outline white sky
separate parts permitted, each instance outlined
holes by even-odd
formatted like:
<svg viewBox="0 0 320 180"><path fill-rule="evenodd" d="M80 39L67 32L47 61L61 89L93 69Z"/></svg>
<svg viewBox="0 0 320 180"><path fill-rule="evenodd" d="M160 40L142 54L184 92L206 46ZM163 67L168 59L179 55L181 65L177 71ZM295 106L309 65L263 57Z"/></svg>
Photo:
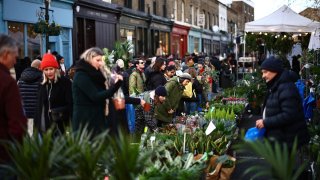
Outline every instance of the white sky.
<svg viewBox="0 0 320 180"><path fill-rule="evenodd" d="M252 0L250 1L254 2L255 14L255 20L257 20L266 16L270 14L278 9L283 5L288 5L291 9L297 13L298 13L310 6L310 3L305 3L308 1L306 0Z"/></svg>

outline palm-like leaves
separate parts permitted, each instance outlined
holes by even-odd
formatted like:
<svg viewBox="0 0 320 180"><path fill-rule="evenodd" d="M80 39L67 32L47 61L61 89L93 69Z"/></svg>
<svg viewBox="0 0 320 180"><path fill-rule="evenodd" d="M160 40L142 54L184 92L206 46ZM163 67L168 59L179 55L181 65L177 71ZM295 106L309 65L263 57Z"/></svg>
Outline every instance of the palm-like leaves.
<svg viewBox="0 0 320 180"><path fill-rule="evenodd" d="M241 152L248 151L252 151L260 157L264 158L267 163L271 166L271 169L266 167L262 165L257 164L247 169L244 173L245 174L252 172L256 174L251 178L257 178L261 176L270 175L276 179L287 180L296 180L302 172L306 166L306 163L304 163L297 169L293 169L295 168L297 153L297 141L296 139L290 153L286 144L282 145L277 142L271 143L267 140L263 140L265 141L260 141L246 142L236 145L236 149L237 149Z"/></svg>

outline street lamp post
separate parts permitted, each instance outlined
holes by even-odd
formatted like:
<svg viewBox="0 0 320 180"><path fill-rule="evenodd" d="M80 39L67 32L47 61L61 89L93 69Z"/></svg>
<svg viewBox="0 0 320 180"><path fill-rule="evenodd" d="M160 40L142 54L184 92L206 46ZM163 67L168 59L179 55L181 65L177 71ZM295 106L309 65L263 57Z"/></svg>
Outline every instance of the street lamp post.
<svg viewBox="0 0 320 180"><path fill-rule="evenodd" d="M45 6L45 21L47 24L48 26L49 24L49 6L50 0L44 0ZM45 43L46 41L45 46L46 52L48 52L49 48L49 35L47 31L45 34Z"/></svg>

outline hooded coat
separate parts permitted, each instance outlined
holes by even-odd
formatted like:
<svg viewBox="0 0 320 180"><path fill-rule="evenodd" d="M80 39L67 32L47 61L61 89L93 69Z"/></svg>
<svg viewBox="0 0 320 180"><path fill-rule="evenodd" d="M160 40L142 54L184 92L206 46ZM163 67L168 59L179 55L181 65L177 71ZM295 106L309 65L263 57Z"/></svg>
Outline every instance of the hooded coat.
<svg viewBox="0 0 320 180"><path fill-rule="evenodd" d="M292 147L295 137L299 138L298 139L298 147L299 147L308 142L310 138L307 130L307 126L304 117L302 104L300 95L294 83L296 79L295 75L291 72L286 70L279 74L267 83L268 88L268 92L265 101L264 106L265 112L264 125L266 129L266 134L265 134L268 139L274 139L282 143L286 143L289 148Z"/></svg>

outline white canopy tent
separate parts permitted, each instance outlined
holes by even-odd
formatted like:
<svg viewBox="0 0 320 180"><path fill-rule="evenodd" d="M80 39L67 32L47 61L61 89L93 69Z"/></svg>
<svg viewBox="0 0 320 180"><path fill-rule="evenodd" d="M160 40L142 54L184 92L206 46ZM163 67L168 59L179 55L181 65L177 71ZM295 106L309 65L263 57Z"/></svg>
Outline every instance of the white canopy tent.
<svg viewBox="0 0 320 180"><path fill-rule="evenodd" d="M320 28L320 22L317 22L302 16L295 12L287 6L283 4L283 6L271 14L260 19L255 21L245 23L245 32L289 32L295 33L304 32L311 32L315 33L316 29ZM320 42L313 41L315 42L313 43L319 44ZM245 44L244 46L244 55L245 53ZM246 33L245 34L246 37Z"/></svg>
<svg viewBox="0 0 320 180"><path fill-rule="evenodd" d="M245 24L245 31L248 32L314 32L316 28L320 28L320 23L307 18L300 15L295 12L287 6L283 4L283 6L271 14L258 20L246 23Z"/></svg>

